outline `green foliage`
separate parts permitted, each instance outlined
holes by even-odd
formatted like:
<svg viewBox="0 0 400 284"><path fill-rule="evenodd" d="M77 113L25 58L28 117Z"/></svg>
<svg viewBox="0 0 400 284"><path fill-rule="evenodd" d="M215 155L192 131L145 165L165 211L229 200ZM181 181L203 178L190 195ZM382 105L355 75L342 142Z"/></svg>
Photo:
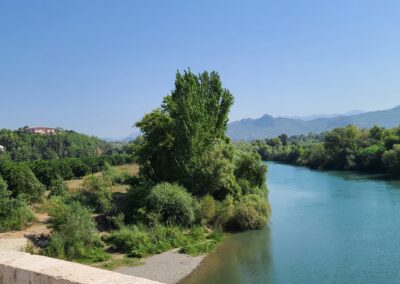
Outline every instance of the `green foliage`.
<svg viewBox="0 0 400 284"><path fill-rule="evenodd" d="M355 160L358 148L361 135L361 131L356 127L351 125L343 128L337 128L328 133L325 137L324 146L328 156L328 164L330 168L345 169L354 169L356 165Z"/></svg>
<svg viewBox="0 0 400 284"><path fill-rule="evenodd" d="M199 213L201 222L205 224L210 224L213 222L216 215L218 205L214 198L210 195L205 195L202 199L200 203L200 211Z"/></svg>
<svg viewBox="0 0 400 284"><path fill-rule="evenodd" d="M395 144L392 149L385 152L382 156L382 160L384 165L388 172L396 176L400 176L400 144Z"/></svg>
<svg viewBox="0 0 400 284"><path fill-rule="evenodd" d="M196 211L198 207L197 201L182 187L175 184L161 183L152 188L152 189L146 200L146 212L155 214L163 224L166 224L188 226L192 225L196 219Z"/></svg>
<svg viewBox="0 0 400 284"><path fill-rule="evenodd" d="M219 76L216 72L209 73L205 72L197 76L188 71L183 74L177 73L175 84L175 88L169 96L165 97L162 107L145 116L136 126L142 131L144 140L143 145L138 153L138 158L142 168L141 173L146 177L156 182L178 182L188 188L192 192L196 190L197 179L192 178L199 169L199 163L203 160L204 156L213 145L217 139L226 139L225 134L229 110L233 102L233 97L228 90L223 89Z"/></svg>
<svg viewBox="0 0 400 284"><path fill-rule="evenodd" d="M83 183L83 187L78 190L77 197L82 203L91 208L97 213L103 213L107 214L110 213L113 207L112 202L112 183L110 179L106 176L101 176L89 175L84 178Z"/></svg>
<svg viewBox="0 0 400 284"><path fill-rule="evenodd" d="M1 192L5 190L7 190L7 184L4 180L2 176L0 174L0 190Z"/></svg>
<svg viewBox="0 0 400 284"><path fill-rule="evenodd" d="M254 151L244 151L240 151L236 160L236 164L235 175L239 181L243 194L255 194L265 192L266 188L266 175L267 169L266 165L262 163L259 155Z"/></svg>
<svg viewBox="0 0 400 284"><path fill-rule="evenodd" d="M44 135L28 133L22 129L15 131L4 129L0 129L0 144L6 147L8 153L13 161L22 161L45 160L72 157L81 157L94 156L111 150L110 146L105 142L95 137L92 137L71 131L58 131L53 135Z"/></svg>
<svg viewBox="0 0 400 284"><path fill-rule="evenodd" d="M113 185L120 184L130 184L128 183L132 180L132 176L131 174L127 172L119 171L106 162L104 166L103 175L105 178L110 179Z"/></svg>
<svg viewBox="0 0 400 284"><path fill-rule="evenodd" d="M325 133L319 135L319 139L315 139L316 135L289 137L287 146L272 146L266 141L257 140L252 142L252 144L264 160L271 160L300 165L321 169L354 170L381 172L387 173L396 176L400 176L399 160L398 156L400 141L400 128L386 129L381 127L375 126L368 130L359 129L350 125L342 128L337 128L329 132Z"/></svg>
<svg viewBox="0 0 400 284"><path fill-rule="evenodd" d="M73 202L69 204L65 204L61 198L55 198L49 211L49 214L52 219L52 231L49 245L43 251L43 253L49 256L70 260L77 260L85 262L89 262L102 261L110 257L102 250L101 240L96 233L96 229L89 210L84 207L77 202Z"/></svg>
<svg viewBox="0 0 400 284"><path fill-rule="evenodd" d="M206 241L208 242L204 242L191 244L184 245L179 252L184 253L192 256L196 256L202 254L208 253L214 251L216 247L216 242L210 241Z"/></svg>
<svg viewBox="0 0 400 284"><path fill-rule="evenodd" d="M61 179L59 179L53 181L51 187L50 197L55 196L63 196L67 194L68 194L68 187L66 183Z"/></svg>
<svg viewBox="0 0 400 284"><path fill-rule="evenodd" d="M95 173L103 170L107 170L111 165L119 165L133 162L130 156L123 154L114 154L105 156L97 157L69 158L50 160L45 161L43 160L38 160L28 163L28 165L40 181L47 186L50 187L54 181L61 179L66 180L74 178L79 178L89 174ZM118 173L115 177L115 182L120 181L117 179L124 179L128 177Z"/></svg>
<svg viewBox="0 0 400 284"><path fill-rule="evenodd" d="M360 149L358 153L357 154L357 161L360 169L361 168L367 170L377 170L382 169L382 160L381 158L384 151L385 150L383 146L381 145L374 144L365 148Z"/></svg>
<svg viewBox="0 0 400 284"><path fill-rule="evenodd" d="M222 140L216 140L210 149L203 154L203 155L193 167L195 170L191 178L191 192L201 196L206 194L210 194L220 200L224 199L227 194L236 196L240 195L240 188L235 175L235 164L236 150L235 146Z"/></svg>
<svg viewBox="0 0 400 284"><path fill-rule="evenodd" d="M217 212L216 217L214 220L214 227L215 227L219 229L228 229L230 228L230 224L233 217L234 216L235 204L233 197L229 194L219 205L217 209Z"/></svg>
<svg viewBox="0 0 400 284"><path fill-rule="evenodd" d="M222 238L217 239L216 237L208 240L207 235L207 231L200 227L193 227L190 231L186 231L179 227L173 226L158 226L148 228L141 226L127 226L112 232L107 241L117 249L127 254L131 257L144 257L150 255L164 252L173 248L183 247L185 252L196 254L206 253L215 248L215 244ZM203 245L203 243L212 243L212 245Z"/></svg>
<svg viewBox="0 0 400 284"><path fill-rule="evenodd" d="M13 197L22 197L30 202L36 202L42 200L45 191L45 187L39 181L29 167L24 164L18 163L14 163L7 159L0 159L0 173L6 181L9 189L12 193Z"/></svg>
<svg viewBox="0 0 400 284"><path fill-rule="evenodd" d="M249 230L259 229L265 226L269 218L271 211L270 207L267 203L265 198L257 195L248 195L237 204L235 209L233 218L231 222L232 229L245 230Z"/></svg>
<svg viewBox="0 0 400 284"><path fill-rule="evenodd" d="M34 221L34 215L30 209L24 201L19 198L11 198L11 192L7 189L7 185L0 174L0 232L5 232L11 230L17 230L21 229L29 222Z"/></svg>
<svg viewBox="0 0 400 284"><path fill-rule="evenodd" d="M128 191L126 196L125 205L123 209L125 213L125 217L128 222L146 222L149 216L145 216L145 210L147 198L150 193L154 183L148 181L141 178L136 178L133 184Z"/></svg>
<svg viewBox="0 0 400 284"><path fill-rule="evenodd" d="M229 228L234 222L235 210L240 201L248 195L255 195L264 199L263 203L268 207L266 197L267 192L265 174L267 169L254 149L243 144L233 145L226 135L229 110L233 103L233 97L228 90L222 88L222 84L216 72L209 73L205 72L196 76L190 71L176 74L175 88L170 95L165 97L161 107L146 115L136 125L144 135L137 151L142 180L157 184L152 189L144 183L131 189L128 195L131 213L127 212L126 216L133 215L132 219L150 224L176 224L188 227L198 222L223 229ZM260 219L266 224L269 217L269 211L262 211L257 202L248 202L244 205L259 214L253 218ZM277 145L287 145L290 141L288 135L282 135L272 141ZM238 229L247 228L259 228L259 224L237 225ZM211 245L206 245L187 248L192 251L199 247L205 249ZM200 207L195 201L189 192L200 199ZM181 187L175 184L183 185L189 191L187 192Z"/></svg>

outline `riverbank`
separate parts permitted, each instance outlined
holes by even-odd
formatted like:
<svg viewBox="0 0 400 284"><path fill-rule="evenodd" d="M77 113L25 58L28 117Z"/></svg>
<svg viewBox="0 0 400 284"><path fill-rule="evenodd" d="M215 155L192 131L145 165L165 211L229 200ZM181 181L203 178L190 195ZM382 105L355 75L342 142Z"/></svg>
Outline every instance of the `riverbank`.
<svg viewBox="0 0 400 284"><path fill-rule="evenodd" d="M172 284L177 283L187 276L199 266L206 255L195 256L191 256L179 253L178 248L173 250L156 255L146 258L143 265L131 267L121 267L113 271L124 274L163 282L163 283Z"/></svg>

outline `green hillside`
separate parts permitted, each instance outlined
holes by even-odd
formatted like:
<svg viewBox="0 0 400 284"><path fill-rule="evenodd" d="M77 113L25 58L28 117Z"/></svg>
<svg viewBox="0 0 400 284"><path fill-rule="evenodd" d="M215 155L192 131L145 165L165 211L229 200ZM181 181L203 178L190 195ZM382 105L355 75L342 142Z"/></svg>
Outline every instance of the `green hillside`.
<svg viewBox="0 0 400 284"><path fill-rule="evenodd" d="M0 132L0 144L6 148L6 152L13 161L31 161L40 159L43 160L72 157L88 157L97 155L103 153L110 148L109 144L95 137L82 134L72 131L57 130L55 134L50 135L34 134L28 133L22 129L17 130L1 129Z"/></svg>

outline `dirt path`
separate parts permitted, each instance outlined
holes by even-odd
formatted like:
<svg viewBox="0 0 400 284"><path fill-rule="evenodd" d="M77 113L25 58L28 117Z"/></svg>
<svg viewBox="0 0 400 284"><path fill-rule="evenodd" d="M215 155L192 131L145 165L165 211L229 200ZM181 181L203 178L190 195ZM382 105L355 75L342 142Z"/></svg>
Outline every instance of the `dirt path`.
<svg viewBox="0 0 400 284"><path fill-rule="evenodd" d="M176 249L146 258L143 265L131 267L122 267L115 270L114 271L124 274L145 278L170 284L176 283L192 272L202 261L205 256L201 255L196 257L188 256L190 255L180 254Z"/></svg>
<svg viewBox="0 0 400 284"><path fill-rule="evenodd" d="M36 214L37 221L29 227L23 230L3 233L0 233L0 249L22 250L28 243L29 237L42 235L47 235L50 233L50 229L48 228L49 216L46 214Z"/></svg>

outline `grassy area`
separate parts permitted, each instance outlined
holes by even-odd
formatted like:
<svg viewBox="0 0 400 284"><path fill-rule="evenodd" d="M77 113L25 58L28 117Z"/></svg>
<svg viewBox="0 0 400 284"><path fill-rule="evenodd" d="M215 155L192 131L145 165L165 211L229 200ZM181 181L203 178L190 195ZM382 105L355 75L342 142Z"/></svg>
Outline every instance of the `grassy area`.
<svg viewBox="0 0 400 284"><path fill-rule="evenodd" d="M111 259L107 261L91 265L98 268L100 268L110 270L114 270L120 267L130 267L144 264L143 260L136 258L131 258L121 254L113 254Z"/></svg>

